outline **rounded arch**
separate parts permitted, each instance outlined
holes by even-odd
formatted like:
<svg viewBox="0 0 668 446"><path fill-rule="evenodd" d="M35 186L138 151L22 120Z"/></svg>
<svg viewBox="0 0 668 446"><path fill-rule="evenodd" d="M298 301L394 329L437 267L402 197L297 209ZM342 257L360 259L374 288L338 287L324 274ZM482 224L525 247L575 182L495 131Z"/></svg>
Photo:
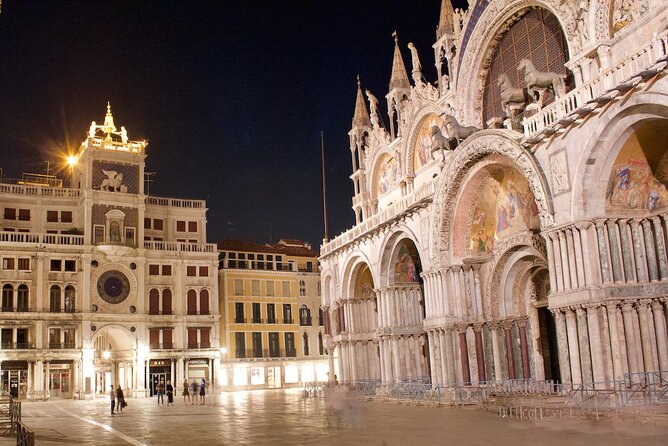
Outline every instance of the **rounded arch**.
<svg viewBox="0 0 668 446"><path fill-rule="evenodd" d="M366 268L367 269L374 288L378 286L379 282L371 266L372 264L368 258L363 252L356 251L351 253L345 261L341 277L342 277L342 281L340 285L340 294L339 299L334 299L330 304L337 300L345 300L354 297L355 286L360 273Z"/></svg>
<svg viewBox="0 0 668 446"><path fill-rule="evenodd" d="M417 236L411 229L401 224L394 227L393 231L387 235L379 245L380 252L378 254L380 269L378 276L378 282L379 286L387 286L392 284L393 277L389 274L393 271L392 267L393 259L397 258L399 245L403 240L408 240L414 245L421 267L422 271L428 263L424 249Z"/></svg>
<svg viewBox="0 0 668 446"><path fill-rule="evenodd" d="M623 109L613 115L602 115L599 119L599 124L591 133L591 138L585 143L586 148L577 165L573 181L573 190L571 198L571 221L601 217L605 216L605 199L611 171L616 160L629 137L644 123L656 120L668 120L668 95L661 93L650 93L646 92L636 94L629 98Z"/></svg>
<svg viewBox="0 0 668 446"><path fill-rule="evenodd" d="M384 148L377 151L369 164L371 174L367 180L367 186L370 193L371 201L376 200L387 192L395 188L399 181L404 175L402 161L397 153L388 148ZM388 177L387 180L393 182L388 182L386 191L378 191L384 176L394 175L394 179ZM385 170L383 164L387 165Z"/></svg>
<svg viewBox="0 0 668 446"><path fill-rule="evenodd" d="M577 17L577 8L562 5L563 0L517 0L503 4L503 2L493 2L484 9L476 22L468 25L474 26L467 40L467 44L461 56L457 74L457 87L464 93L457 96L457 108L462 114L463 122L467 125L475 125L482 126L481 118L482 96L489 66L500 39L512 24L532 8L544 8L557 18L566 39L569 54L575 54L580 44L579 39L575 39L575 33ZM475 83L469 80L476 79ZM471 45L475 41L475 46Z"/></svg>
<svg viewBox="0 0 668 446"><path fill-rule="evenodd" d="M406 165L406 176L415 176L415 167L413 162L415 155L415 149L423 124L430 119L431 115L439 116L442 112L442 109L431 104L428 104L417 111L409 127L410 129L406 139L405 153Z"/></svg>
<svg viewBox="0 0 668 446"><path fill-rule="evenodd" d="M553 212L553 205L546 180L534 157L514 139L515 132L504 130L485 130L476 133L465 141L454 153L444 168L437 186L433 205L430 255L432 263L439 261L450 264L453 253L453 238L454 228L461 230L460 226L455 226L456 208L461 198L462 192L467 188L466 179L475 176L475 169L503 159L526 179L534 198L541 229L544 230L554 225ZM493 156L500 157L494 160Z"/></svg>
<svg viewBox="0 0 668 446"><path fill-rule="evenodd" d="M134 333L128 328L119 324L110 323L98 328L92 338L93 344L97 351L101 351L108 350L115 354L122 353L129 353L137 349L137 339Z"/></svg>

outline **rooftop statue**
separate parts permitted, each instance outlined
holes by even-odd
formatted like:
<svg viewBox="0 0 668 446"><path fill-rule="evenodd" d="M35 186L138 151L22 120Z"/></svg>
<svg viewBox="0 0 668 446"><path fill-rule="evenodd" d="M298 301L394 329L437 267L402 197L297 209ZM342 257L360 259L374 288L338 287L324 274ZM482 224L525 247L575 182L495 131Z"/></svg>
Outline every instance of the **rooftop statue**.
<svg viewBox="0 0 668 446"><path fill-rule="evenodd" d="M370 116L373 129L379 127L378 114L378 100L368 89L364 91L368 98L370 105Z"/></svg>
<svg viewBox="0 0 668 446"><path fill-rule="evenodd" d="M524 90L525 89L513 87L510 79L508 75L501 73L498 78L497 84L500 88L500 94L503 112L504 111L509 117L514 118L512 115L512 109L517 109L512 105L523 106L527 101L527 96Z"/></svg>
<svg viewBox="0 0 668 446"><path fill-rule="evenodd" d="M412 68L412 77L415 83L419 83L422 79L421 66L418 53L416 48L412 42L407 44L411 52Z"/></svg>
<svg viewBox="0 0 668 446"><path fill-rule="evenodd" d="M127 130L126 130L124 126L121 126L120 136L123 144L127 144L128 140Z"/></svg>
<svg viewBox="0 0 668 446"><path fill-rule="evenodd" d="M544 103L544 98L540 97L536 98L536 92L540 93L540 89L551 89L555 97L562 97L565 93L565 87L564 76L554 72L542 72L538 71L529 59L523 59L519 62L518 71L524 70L525 74L525 82L528 93L533 99L538 99Z"/></svg>
<svg viewBox="0 0 668 446"><path fill-rule="evenodd" d="M91 125L89 129L89 136L90 138L94 138L96 132L97 126L95 121L92 121Z"/></svg>
<svg viewBox="0 0 668 446"><path fill-rule="evenodd" d="M453 115L445 115L444 120L449 135L451 139L454 138L456 139L458 145L463 140L467 138L481 129L474 126L461 126L457 120Z"/></svg>

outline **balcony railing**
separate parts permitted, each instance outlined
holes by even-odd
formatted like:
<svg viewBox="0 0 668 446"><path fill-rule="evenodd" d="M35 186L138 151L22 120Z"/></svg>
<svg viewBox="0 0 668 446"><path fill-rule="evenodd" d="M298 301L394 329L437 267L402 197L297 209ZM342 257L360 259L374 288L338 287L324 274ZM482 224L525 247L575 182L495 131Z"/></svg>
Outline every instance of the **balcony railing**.
<svg viewBox="0 0 668 446"><path fill-rule="evenodd" d="M0 311L5 312L30 312L33 310L26 306L17 306L16 308L12 307L1 307Z"/></svg>
<svg viewBox="0 0 668 446"><path fill-rule="evenodd" d="M84 236L80 235L60 234L28 233L30 232L18 232L0 231L0 242L5 243L13 243L39 245L57 245L80 246L84 244Z"/></svg>
<svg viewBox="0 0 668 446"><path fill-rule="evenodd" d="M146 204L150 205L163 206L183 208L194 209L205 209L205 200L192 200L172 198L161 197L151 196L146 196Z"/></svg>
<svg viewBox="0 0 668 446"><path fill-rule="evenodd" d="M165 349L173 349L174 347L174 343L150 343L149 345L150 349L156 350Z"/></svg>
<svg viewBox="0 0 668 446"><path fill-rule="evenodd" d="M50 313L74 313L76 312L75 308L56 308L52 307L48 309Z"/></svg>
<svg viewBox="0 0 668 446"><path fill-rule="evenodd" d="M192 310L188 310L187 313L187 315L210 315L211 313L210 311Z"/></svg>
<svg viewBox="0 0 668 446"><path fill-rule="evenodd" d="M75 349L76 347L75 343L71 342L55 343L51 343L50 341L49 345L49 349Z"/></svg>
<svg viewBox="0 0 668 446"><path fill-rule="evenodd" d="M188 349L204 349L211 348L211 346L210 342L204 343L190 343L189 341L188 345Z"/></svg>
<svg viewBox="0 0 668 446"><path fill-rule="evenodd" d="M283 320L283 324L292 324L294 323L294 319L292 318L284 318Z"/></svg>
<svg viewBox="0 0 668 446"><path fill-rule="evenodd" d="M268 318L267 321L268 324L275 324L277 323L277 319L275 318Z"/></svg>
<svg viewBox="0 0 668 446"><path fill-rule="evenodd" d="M242 317L235 317L234 319L234 323L246 323L247 321L247 319Z"/></svg>
<svg viewBox="0 0 668 446"><path fill-rule="evenodd" d="M308 317L300 317L300 326L312 326L312 317L310 316L306 316Z"/></svg>
<svg viewBox="0 0 668 446"><path fill-rule="evenodd" d="M150 250L181 252L209 253L213 253L217 252L217 245L213 243L196 243L178 242L156 241L144 241L144 248Z"/></svg>
<svg viewBox="0 0 668 446"><path fill-rule="evenodd" d="M262 318L252 318L252 323L256 324L260 324L264 323L264 319Z"/></svg>
<svg viewBox="0 0 668 446"><path fill-rule="evenodd" d="M0 184L0 193L5 193L19 195L46 196L49 197L76 198L80 196L80 190L60 187L50 187L36 186L12 184Z"/></svg>
<svg viewBox="0 0 668 446"><path fill-rule="evenodd" d="M34 345L31 343L22 343L6 342L2 342L0 345L2 349L33 349Z"/></svg>

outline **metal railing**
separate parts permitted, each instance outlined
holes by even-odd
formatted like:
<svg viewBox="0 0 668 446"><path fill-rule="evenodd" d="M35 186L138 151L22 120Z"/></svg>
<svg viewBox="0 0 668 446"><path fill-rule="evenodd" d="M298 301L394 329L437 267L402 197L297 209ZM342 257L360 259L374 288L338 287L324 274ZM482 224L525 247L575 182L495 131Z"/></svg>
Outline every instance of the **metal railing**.
<svg viewBox="0 0 668 446"><path fill-rule="evenodd" d="M0 407L2 407L2 413L3 421L6 420L5 416L7 416L9 423L5 423L5 426L9 425L16 434L16 446L34 446L35 442L34 437L34 432L22 423L21 418L21 401L14 401L11 397L8 399L3 398L0 402ZM5 407L7 407L7 413L5 413Z"/></svg>

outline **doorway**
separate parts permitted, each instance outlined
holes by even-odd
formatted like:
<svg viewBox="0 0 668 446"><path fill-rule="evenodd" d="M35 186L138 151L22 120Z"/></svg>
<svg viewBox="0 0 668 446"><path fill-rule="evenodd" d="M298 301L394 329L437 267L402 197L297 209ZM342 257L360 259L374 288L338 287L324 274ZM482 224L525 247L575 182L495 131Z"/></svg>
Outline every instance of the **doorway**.
<svg viewBox="0 0 668 446"><path fill-rule="evenodd" d="M556 330L555 320L551 312L545 307L539 307L537 310L539 323L540 337L540 348L544 366L545 380L552 380L556 382L561 382L558 353Z"/></svg>

